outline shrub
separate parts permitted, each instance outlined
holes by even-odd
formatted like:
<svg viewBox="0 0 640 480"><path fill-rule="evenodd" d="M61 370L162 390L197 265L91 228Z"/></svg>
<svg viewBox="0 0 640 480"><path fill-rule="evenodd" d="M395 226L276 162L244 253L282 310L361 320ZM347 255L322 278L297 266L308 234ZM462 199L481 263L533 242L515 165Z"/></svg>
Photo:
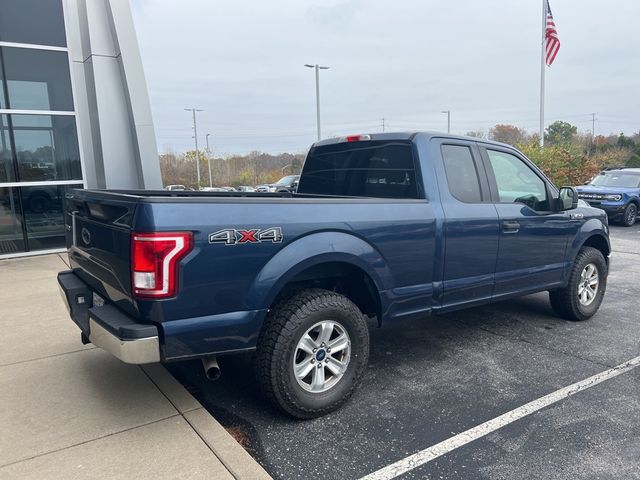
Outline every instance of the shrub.
<svg viewBox="0 0 640 480"><path fill-rule="evenodd" d="M543 148L536 144L519 145L519 149L531 160L542 169L557 186L568 185L581 185L588 181L596 175L605 167L621 166L625 164L625 160L629 157L629 150L622 148L613 148L591 154L586 153L579 147L575 145L547 145Z"/></svg>

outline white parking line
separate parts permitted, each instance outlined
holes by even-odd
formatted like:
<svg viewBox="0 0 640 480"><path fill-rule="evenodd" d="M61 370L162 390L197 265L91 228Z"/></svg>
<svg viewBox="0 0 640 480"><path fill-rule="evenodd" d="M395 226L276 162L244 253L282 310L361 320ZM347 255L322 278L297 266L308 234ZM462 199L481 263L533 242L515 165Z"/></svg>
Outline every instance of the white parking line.
<svg viewBox="0 0 640 480"><path fill-rule="evenodd" d="M615 367L597 374L544 396L452 437L426 449L418 452L365 476L360 480L390 480L427 463L441 456L535 412L593 386L632 370L640 365L640 355Z"/></svg>

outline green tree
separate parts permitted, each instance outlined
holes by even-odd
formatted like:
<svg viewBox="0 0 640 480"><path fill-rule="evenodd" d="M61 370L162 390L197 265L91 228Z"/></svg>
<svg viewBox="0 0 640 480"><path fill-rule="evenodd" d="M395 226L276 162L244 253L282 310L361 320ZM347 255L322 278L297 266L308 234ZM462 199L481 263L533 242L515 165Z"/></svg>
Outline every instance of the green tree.
<svg viewBox="0 0 640 480"><path fill-rule="evenodd" d="M640 154L635 153L637 154L634 154L627 160L626 165L628 167L640 168Z"/></svg>
<svg viewBox="0 0 640 480"><path fill-rule="evenodd" d="M545 142L554 145L567 145L571 144L574 137L577 133L577 127L567 122L561 121L556 121L547 127L545 135Z"/></svg>
<svg viewBox="0 0 640 480"><path fill-rule="evenodd" d="M620 133L615 145L621 148L625 148L634 149L636 145L635 144L632 138L625 136L624 133Z"/></svg>

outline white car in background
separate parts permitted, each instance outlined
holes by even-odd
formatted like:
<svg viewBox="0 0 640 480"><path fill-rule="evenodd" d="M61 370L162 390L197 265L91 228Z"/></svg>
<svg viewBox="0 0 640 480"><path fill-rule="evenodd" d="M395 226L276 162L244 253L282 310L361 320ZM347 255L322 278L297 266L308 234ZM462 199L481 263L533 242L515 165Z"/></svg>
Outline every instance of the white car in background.
<svg viewBox="0 0 640 480"><path fill-rule="evenodd" d="M163 188L164 190L171 191L185 191L186 189L187 188L183 185L176 184L174 185L168 185Z"/></svg>

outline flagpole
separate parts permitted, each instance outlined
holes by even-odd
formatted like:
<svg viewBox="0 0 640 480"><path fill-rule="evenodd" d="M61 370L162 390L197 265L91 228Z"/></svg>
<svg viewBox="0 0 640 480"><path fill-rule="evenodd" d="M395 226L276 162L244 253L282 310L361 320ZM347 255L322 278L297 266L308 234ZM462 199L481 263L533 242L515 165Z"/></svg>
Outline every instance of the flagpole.
<svg viewBox="0 0 640 480"><path fill-rule="evenodd" d="M547 4L547 0L542 0L542 22L541 45L541 64L540 87L540 122L539 131L540 139L539 141L542 148L544 145L544 108L545 86L545 69L546 65L545 61L546 55L546 26Z"/></svg>

